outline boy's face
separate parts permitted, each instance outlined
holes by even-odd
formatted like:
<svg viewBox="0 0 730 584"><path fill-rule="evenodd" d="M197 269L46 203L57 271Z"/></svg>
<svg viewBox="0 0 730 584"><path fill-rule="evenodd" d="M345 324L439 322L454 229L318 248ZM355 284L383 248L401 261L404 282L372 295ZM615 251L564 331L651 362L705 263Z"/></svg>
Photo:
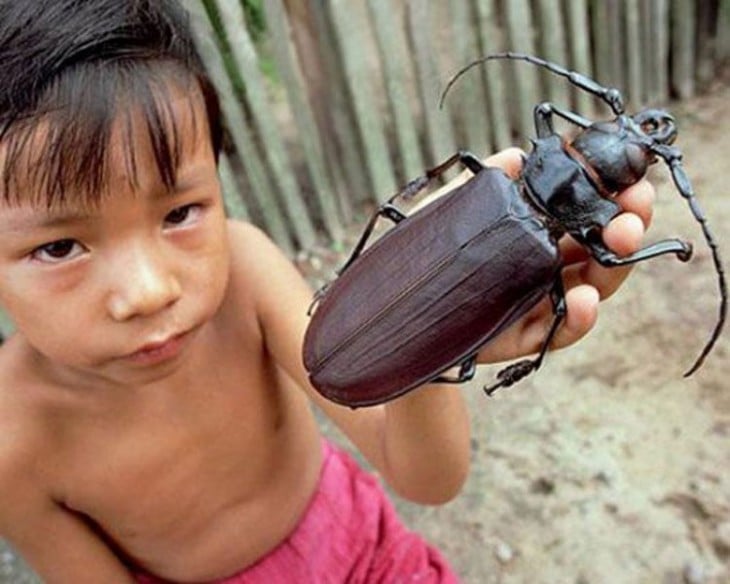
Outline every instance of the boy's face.
<svg viewBox="0 0 730 584"><path fill-rule="evenodd" d="M176 95L171 100L171 111L178 124L181 153L174 190L166 189L159 174L145 124L134 121L131 139L122 139L124 123L116 124L111 137L108 188L97 206L85 205L68 193L67 202L48 209L44 203L33 204L31 195L19 203L0 202L0 303L12 318L19 331L51 370L121 383L142 383L159 377L182 363L201 326L217 312L225 293L229 268L226 226L215 161L209 137L203 100ZM130 180L128 147L134 149L137 179Z"/></svg>

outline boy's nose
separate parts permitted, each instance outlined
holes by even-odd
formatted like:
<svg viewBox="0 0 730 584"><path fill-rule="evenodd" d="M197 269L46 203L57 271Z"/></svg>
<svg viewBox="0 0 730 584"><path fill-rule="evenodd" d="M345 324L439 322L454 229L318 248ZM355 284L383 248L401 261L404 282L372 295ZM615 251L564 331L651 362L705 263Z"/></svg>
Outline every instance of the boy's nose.
<svg viewBox="0 0 730 584"><path fill-rule="evenodd" d="M118 263L115 269L119 272L112 275L114 284L108 302L108 310L114 320L121 321L127 320L136 316L148 316L156 313L177 301L181 294L181 289L178 279L166 265L163 258L152 255L141 250L137 250L125 255L124 261Z"/></svg>

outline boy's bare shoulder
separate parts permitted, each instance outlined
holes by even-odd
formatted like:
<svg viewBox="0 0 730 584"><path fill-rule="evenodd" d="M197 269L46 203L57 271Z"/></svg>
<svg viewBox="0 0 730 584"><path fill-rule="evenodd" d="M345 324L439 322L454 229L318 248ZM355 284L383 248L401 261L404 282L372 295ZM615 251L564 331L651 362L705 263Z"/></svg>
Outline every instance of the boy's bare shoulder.
<svg viewBox="0 0 730 584"><path fill-rule="evenodd" d="M294 269L292 264L279 247L259 228L251 224L229 219L228 224L231 258L231 285L240 292L257 295L268 295L273 287L278 283L291 281L292 285L296 285L299 276Z"/></svg>
<svg viewBox="0 0 730 584"><path fill-rule="evenodd" d="M39 494L43 489L44 482L40 476L47 442L44 437L42 410L33 396L35 392L28 375L23 374L24 366L16 339L11 338L0 349L0 426L4 437L0 444L0 495L3 501L3 509L27 497L33 492ZM4 520L8 513L6 508L0 515L0 528L4 528Z"/></svg>
<svg viewBox="0 0 730 584"><path fill-rule="evenodd" d="M250 223L237 220L229 219L227 223L232 259L235 268L254 267L253 264L262 265L270 258L281 253L266 234L259 228Z"/></svg>
<svg viewBox="0 0 730 584"><path fill-rule="evenodd" d="M8 462L10 454L21 446L26 451L32 441L31 437L37 436L40 431L40 424L37 418L39 407L35 385L32 380L29 369L33 365L26 362L25 352L22 348L22 342L14 335L0 347L0 425L5 439L0 442L0 464Z"/></svg>

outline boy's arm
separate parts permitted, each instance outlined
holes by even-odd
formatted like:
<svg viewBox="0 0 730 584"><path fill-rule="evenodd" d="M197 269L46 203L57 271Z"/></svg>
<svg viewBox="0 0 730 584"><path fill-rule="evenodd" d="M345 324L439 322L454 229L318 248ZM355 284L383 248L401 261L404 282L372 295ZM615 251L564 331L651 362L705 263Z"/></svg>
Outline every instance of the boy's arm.
<svg viewBox="0 0 730 584"><path fill-rule="evenodd" d="M442 502L454 496L466 478L469 462L469 422L459 386L428 384L384 405L354 410L326 401L311 386L302 363L302 343L308 320L306 313L312 297L310 289L291 263L261 232L250 226L232 224L233 246L245 250L243 262L234 272L240 270L242 285L253 286L257 313L267 348L275 359L345 433L394 489L407 498L422 502ZM605 298L618 288L629 272L625 269L604 269L588 258L584 250L568 241L563 244L568 305L568 317L556 337L555 347L565 346L576 341L590 329L595 320L599 298ZM644 227L650 219L653 189L644 181L621 195L618 200L629 213L619 216L604 232L606 243L620 255L638 249ZM480 362L490 362L509 359L536 352L552 317L548 299L480 352ZM517 151L511 150L488 159L487 163L499 165L514 173L519 169L520 159Z"/></svg>
<svg viewBox="0 0 730 584"><path fill-rule="evenodd" d="M26 471L0 461L0 537L7 539L10 543L32 567L44 582L56 584L75 584L81 582L103 582L107 584L133 584L134 580L128 570L98 535L80 518L56 502L38 486L37 481L31 480Z"/></svg>
<svg viewBox="0 0 730 584"><path fill-rule="evenodd" d="M469 459L469 425L459 388L452 385L431 389L418 389L388 404L365 408L353 409L326 400L311 387L302 360L302 344L308 321L307 310L312 299L312 291L288 258L259 230L249 225L231 222L230 227L234 258L233 278L240 279L237 288L251 291L266 349L283 369L345 434L394 489L408 499L428 503L441 502L453 497L459 490L467 474Z"/></svg>

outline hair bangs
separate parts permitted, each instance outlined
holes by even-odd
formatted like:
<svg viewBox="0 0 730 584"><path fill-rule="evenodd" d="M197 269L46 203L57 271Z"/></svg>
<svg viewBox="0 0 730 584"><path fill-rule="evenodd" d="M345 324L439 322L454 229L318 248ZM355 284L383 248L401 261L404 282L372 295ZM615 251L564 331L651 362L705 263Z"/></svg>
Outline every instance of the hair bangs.
<svg viewBox="0 0 730 584"><path fill-rule="evenodd" d="M133 187L137 187L138 154L134 145L138 132L146 132L159 176L166 188L173 189L185 138L182 134L171 105L171 100L187 96L194 126L200 123L196 116L195 100L204 101L207 114L211 113L206 87L196 75L175 63L119 60L112 64L89 63L66 72L49 85L33 112L4 126L0 138L5 150L3 164L3 198L9 203L24 201L49 207L69 203L96 206L109 190L110 169L121 162L112 158L112 134L119 131L125 176ZM218 147L216 134L211 128L215 151Z"/></svg>

